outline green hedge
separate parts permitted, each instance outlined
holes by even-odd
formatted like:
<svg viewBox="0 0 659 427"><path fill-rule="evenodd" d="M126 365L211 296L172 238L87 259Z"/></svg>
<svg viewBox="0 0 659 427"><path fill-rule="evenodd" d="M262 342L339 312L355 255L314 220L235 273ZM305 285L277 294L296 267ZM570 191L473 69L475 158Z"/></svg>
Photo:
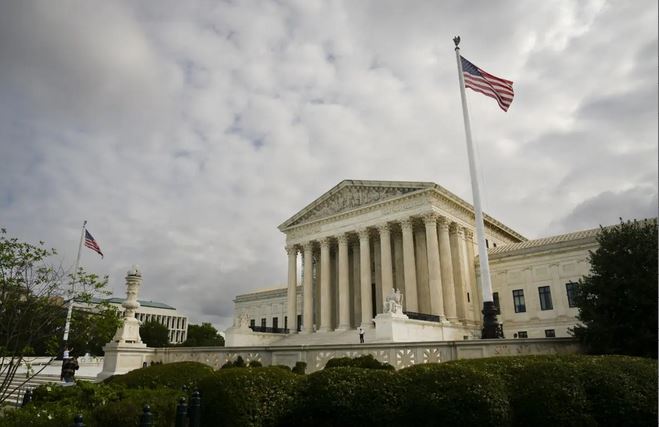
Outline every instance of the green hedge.
<svg viewBox="0 0 659 427"><path fill-rule="evenodd" d="M278 367L265 367L261 368L237 369L222 369L207 377L202 379L199 384L199 389L202 399L202 425L209 426L221 425L225 427L240 426L266 426L277 425L287 414L292 408L298 386L304 377Z"/></svg>
<svg viewBox="0 0 659 427"><path fill-rule="evenodd" d="M330 368L310 374L301 385L294 410L290 418L283 421L284 425L307 426L380 426L397 425L396 415L404 397L404 389L401 383L401 377L389 370L348 367Z"/></svg>
<svg viewBox="0 0 659 427"><path fill-rule="evenodd" d="M404 380L405 389L403 403L399 414L401 421L417 426L454 425L504 426L510 425L510 408L508 402L508 395L505 383L499 376L480 371L472 367L455 364L428 364L413 366L399 371L398 375Z"/></svg>
<svg viewBox="0 0 659 427"><path fill-rule="evenodd" d="M109 384L123 385L129 388L151 388L166 387L174 389L182 389L184 385L190 389L195 388L200 380L213 373L213 369L209 366L201 363L193 362L179 362L167 364L158 364L135 370L123 375L112 376L103 382Z"/></svg>
<svg viewBox="0 0 659 427"><path fill-rule="evenodd" d="M389 364L380 362L371 355L369 354L353 358L345 357L337 358L333 358L328 361L325 366L325 369L339 367L353 367L369 369L375 369L394 370L395 368Z"/></svg>
<svg viewBox="0 0 659 427"><path fill-rule="evenodd" d="M398 371L340 366L305 375L295 374L280 367L225 369L212 373L208 367L193 363L162 365L145 368L100 384L80 382L74 387L44 386L35 390L35 401L24 408L8 412L0 420L0 426L22 426L51 427L69 425L77 412L84 415L86 425L99 426L136 425L145 403L150 404L158 425L172 424L177 398L182 395L181 386L198 383L202 400L202 422L208 426L329 426L412 425L573 426L636 426L655 425L657 418L657 360L621 356L573 356L522 356L456 361L439 364L418 365Z"/></svg>

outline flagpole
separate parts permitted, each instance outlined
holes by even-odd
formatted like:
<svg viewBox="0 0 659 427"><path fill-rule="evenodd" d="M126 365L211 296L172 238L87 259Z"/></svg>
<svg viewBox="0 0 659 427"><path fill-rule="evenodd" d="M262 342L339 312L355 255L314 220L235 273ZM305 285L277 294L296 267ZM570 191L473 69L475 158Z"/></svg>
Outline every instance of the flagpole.
<svg viewBox="0 0 659 427"><path fill-rule="evenodd" d="M75 282L78 275L78 271L82 244L84 239L85 229L87 221L84 220L82 228L78 251L74 270L74 274L73 279L71 285L71 293L69 302L68 307L66 320L63 339L65 347L68 341L70 326L72 315L75 286Z"/></svg>
<svg viewBox="0 0 659 427"><path fill-rule="evenodd" d="M503 336L499 326L496 315L497 311L493 301L492 291L487 250L485 243L484 222L480 199L480 195L477 165L475 159L470 126L470 121L466 99L464 78L459 45L460 37L456 36L453 40L455 44L456 60L457 60L460 89L465 131L468 156L474 207L477 242L479 257L481 286L483 299L483 321L482 338L498 338Z"/></svg>

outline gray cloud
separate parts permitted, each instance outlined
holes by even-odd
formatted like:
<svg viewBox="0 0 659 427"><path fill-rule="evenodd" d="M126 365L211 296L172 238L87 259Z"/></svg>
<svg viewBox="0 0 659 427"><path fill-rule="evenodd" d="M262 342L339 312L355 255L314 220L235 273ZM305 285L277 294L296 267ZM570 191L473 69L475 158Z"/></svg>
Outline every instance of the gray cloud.
<svg viewBox="0 0 659 427"><path fill-rule="evenodd" d="M196 321L211 321L221 328L229 326L234 295L286 282L285 238L275 227L342 179L420 180L437 182L469 201L471 197L452 37L460 33L464 55L486 70L515 81L516 99L505 115L492 100L468 91L474 138L482 165L485 211L529 237L590 227L622 217L646 217L657 193L656 2L473 2L357 2L81 2L70 0L53 5L34 1L2 3L0 12L0 224L22 240L44 240L60 249L62 263L73 264L83 218L107 255L102 261L85 251L81 260L87 269L108 275L115 295L124 295L123 278L131 263L141 264L145 279L142 297L174 304ZM597 216L597 208L612 214Z"/></svg>

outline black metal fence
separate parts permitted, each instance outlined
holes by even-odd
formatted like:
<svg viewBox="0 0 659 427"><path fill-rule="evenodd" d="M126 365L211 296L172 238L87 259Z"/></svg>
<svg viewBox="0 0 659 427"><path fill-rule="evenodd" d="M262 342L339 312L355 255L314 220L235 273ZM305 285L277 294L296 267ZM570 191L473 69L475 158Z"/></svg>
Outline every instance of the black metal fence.
<svg viewBox="0 0 659 427"><path fill-rule="evenodd" d="M440 317L437 315L428 314L424 313L420 313L408 311L405 311L404 314L408 316L411 319L426 321L436 322L440 322Z"/></svg>
<svg viewBox="0 0 659 427"><path fill-rule="evenodd" d="M176 407L175 423L175 427L199 427L201 418L201 400L199 392L197 391L192 393L189 404L186 404L186 399L181 397ZM154 419L149 405L144 405L142 413L139 420L139 427L154 427ZM72 427L85 427L82 415L79 414L74 417Z"/></svg>

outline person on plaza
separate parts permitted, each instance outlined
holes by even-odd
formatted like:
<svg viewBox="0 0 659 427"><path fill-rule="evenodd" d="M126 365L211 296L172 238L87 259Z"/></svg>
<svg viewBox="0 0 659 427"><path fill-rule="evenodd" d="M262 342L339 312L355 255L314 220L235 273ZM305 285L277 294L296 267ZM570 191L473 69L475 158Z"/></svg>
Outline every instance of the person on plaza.
<svg viewBox="0 0 659 427"><path fill-rule="evenodd" d="M70 353L72 349L70 350L67 345L64 350L63 353L63 360L68 359L70 357Z"/></svg>
<svg viewBox="0 0 659 427"><path fill-rule="evenodd" d="M79 365L76 357L69 357L63 361L61 376L61 379L66 383L73 383L74 381L75 371L79 369Z"/></svg>
<svg viewBox="0 0 659 427"><path fill-rule="evenodd" d="M359 328L358 326L358 330L360 341L360 343L364 343L364 337L365 333L364 329L360 326Z"/></svg>

